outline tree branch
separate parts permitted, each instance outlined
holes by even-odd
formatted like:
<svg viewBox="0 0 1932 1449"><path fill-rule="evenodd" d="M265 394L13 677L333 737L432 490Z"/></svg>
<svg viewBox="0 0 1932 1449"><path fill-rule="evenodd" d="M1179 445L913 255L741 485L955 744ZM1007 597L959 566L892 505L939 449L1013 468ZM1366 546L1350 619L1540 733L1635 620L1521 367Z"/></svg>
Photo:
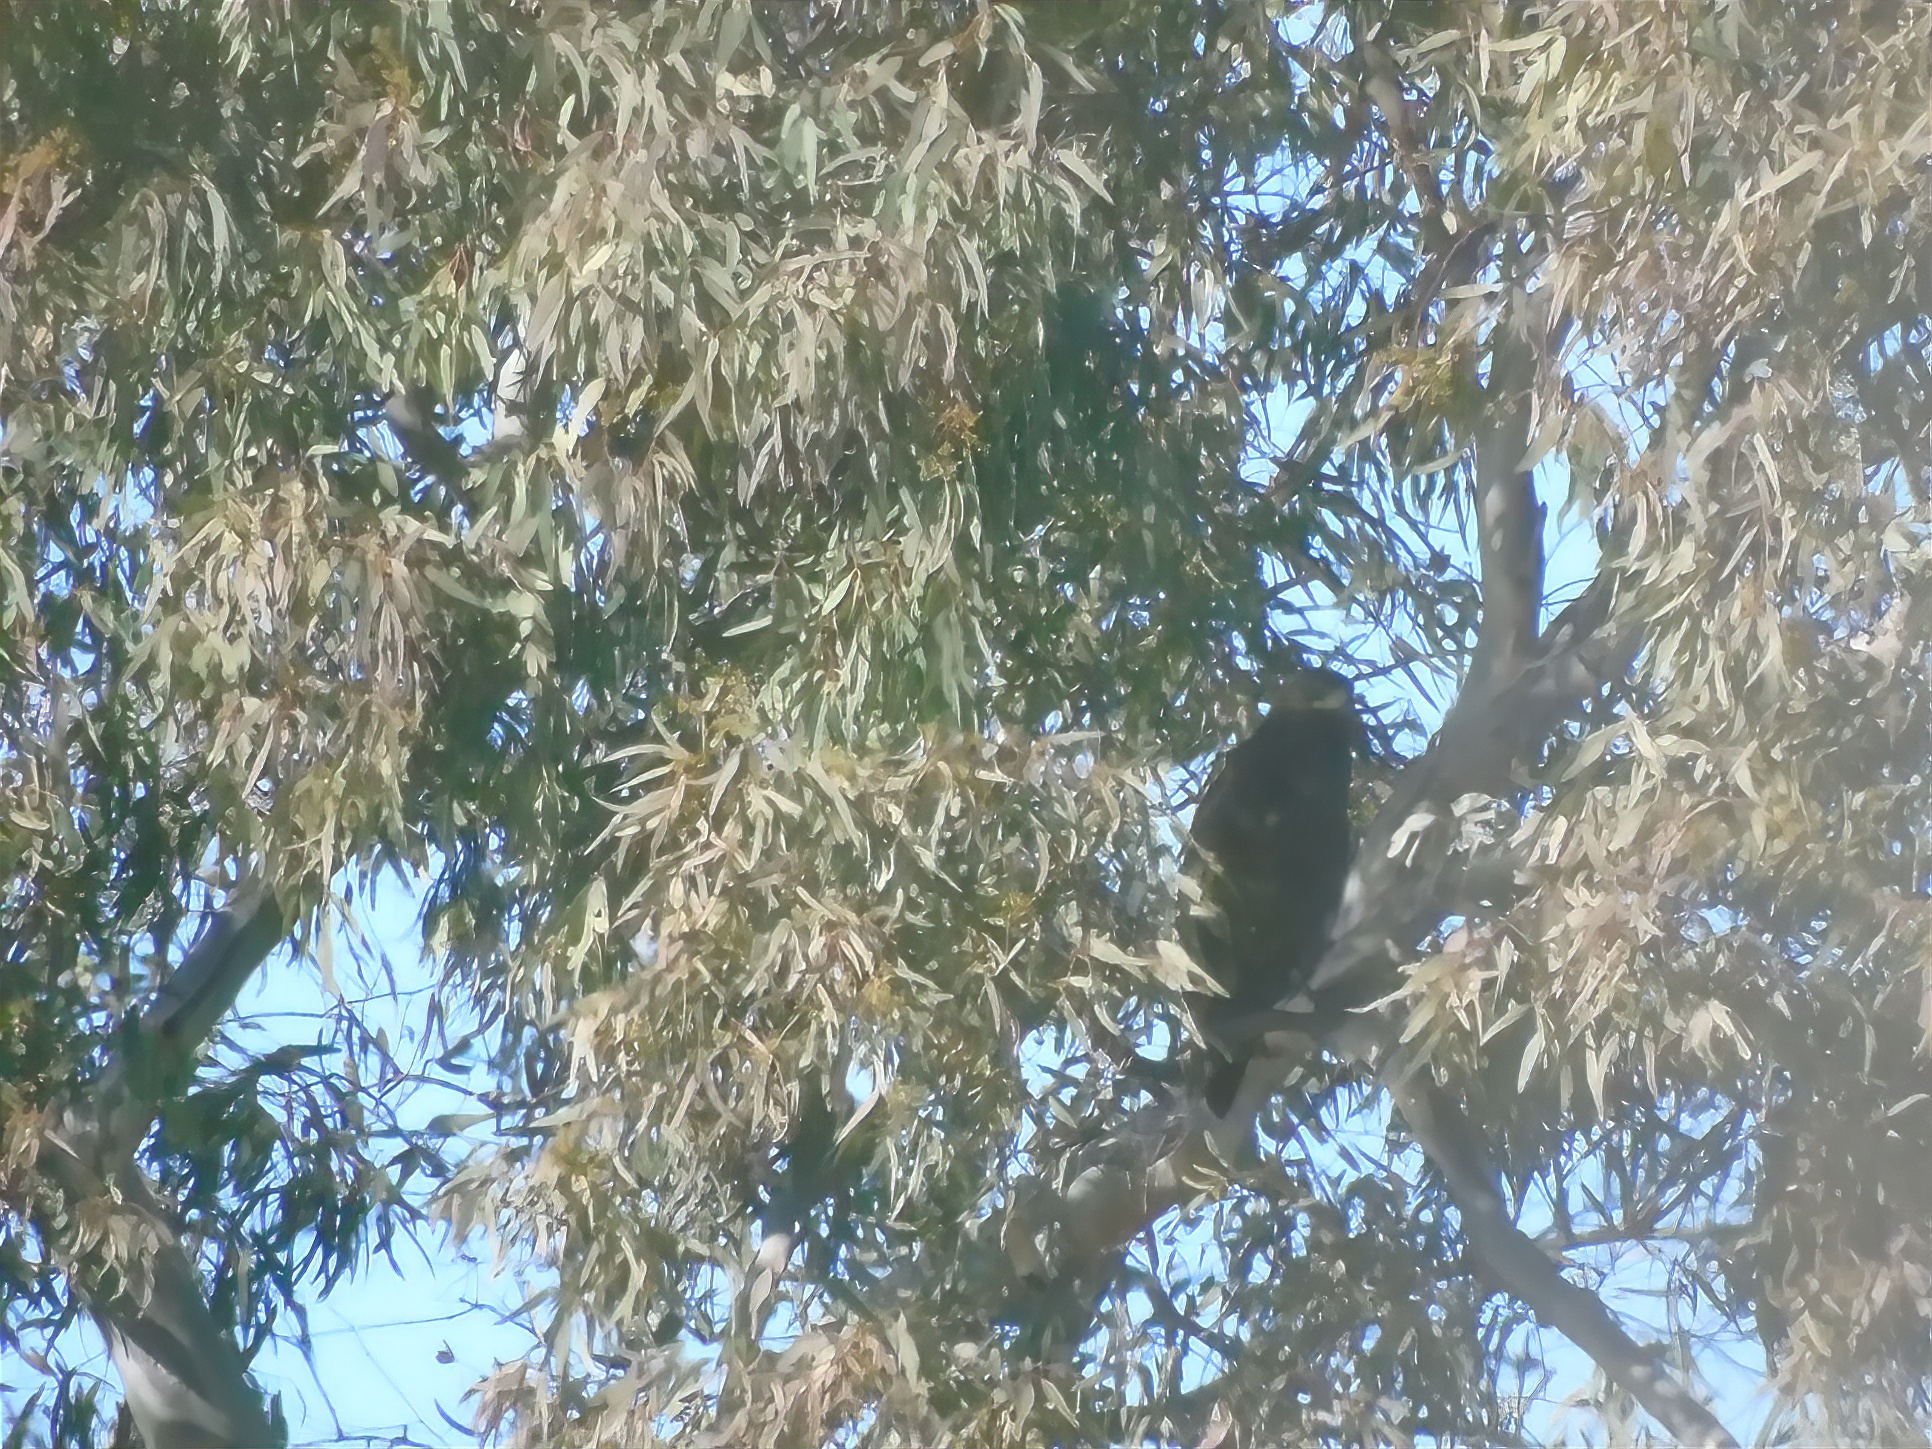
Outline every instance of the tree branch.
<svg viewBox="0 0 1932 1449"><path fill-rule="evenodd" d="M141 1032L177 1061L168 1063L178 1070L189 1064L234 1003L244 985L265 958L287 936L289 922L270 891L258 883L236 892L223 911L210 921L179 966L169 976L142 1017Z"/></svg>
<svg viewBox="0 0 1932 1449"><path fill-rule="evenodd" d="M1475 473L1484 614L1469 677L1412 782L1413 806L1382 811L1363 845L1336 944L1313 984L1343 983L1364 963L1410 949L1453 905L1455 801L1467 794L1495 795L1510 787L1509 770L1533 742L1546 737L1579 696L1565 688L1604 677L1581 667L1583 649L1609 611L1605 575L1539 640L1535 623L1542 604L1541 511L1526 467L1535 361L1526 338L1502 337L1491 360L1494 400L1524 399L1511 408L1494 406L1478 443ZM1646 1350L1625 1333L1596 1295L1563 1279L1559 1268L1512 1222L1484 1142L1454 1098L1421 1073L1384 1074L1393 1100L1428 1159L1444 1176L1472 1251L1500 1284L1594 1359L1598 1366L1682 1441L1705 1446L1735 1443L1719 1422ZM1388 1061L1394 1030L1386 1016L1368 1040L1330 1043L1365 1062ZM1391 921L1385 906L1406 896L1413 903Z"/></svg>
<svg viewBox="0 0 1932 1449"><path fill-rule="evenodd" d="M258 885L241 891L214 917L144 1013L125 1051L96 1082L70 1096L47 1134L42 1164L67 1201L64 1213L37 1215L43 1236L62 1247L71 1280L105 1338L122 1381L124 1400L148 1449L253 1449L270 1441L270 1422L235 1344L218 1326L208 1306L199 1271L181 1240L181 1232L133 1158L164 1100L180 1090L192 1074L197 1054L254 971L286 934L288 921L270 891ZM76 1205L88 1202L87 1244L75 1243Z"/></svg>
<svg viewBox="0 0 1932 1449"><path fill-rule="evenodd" d="M1421 1070L1387 1077L1391 1096L1419 1146L1444 1177L1472 1252L1492 1276L1545 1323L1565 1335L1684 1445L1735 1448L1736 1442L1720 1422L1667 1372L1655 1350L1641 1346L1625 1333L1596 1294L1564 1279L1559 1268L1510 1218L1497 1174L1480 1138L1456 1101Z"/></svg>

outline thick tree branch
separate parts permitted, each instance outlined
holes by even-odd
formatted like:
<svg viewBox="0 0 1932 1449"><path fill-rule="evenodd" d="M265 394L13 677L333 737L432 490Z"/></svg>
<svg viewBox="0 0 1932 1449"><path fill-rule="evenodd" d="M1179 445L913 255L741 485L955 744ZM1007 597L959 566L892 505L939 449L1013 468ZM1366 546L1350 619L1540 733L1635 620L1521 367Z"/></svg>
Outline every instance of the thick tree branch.
<svg viewBox="0 0 1932 1449"><path fill-rule="evenodd" d="M1655 1350L1637 1344L1619 1325L1596 1294L1564 1279L1558 1266L1511 1220L1498 1176L1481 1139L1456 1101L1423 1071L1392 1074L1387 1082L1392 1098L1418 1144L1445 1179L1471 1251L1493 1278L1544 1321L1589 1354L1610 1380L1626 1390L1683 1445L1735 1448L1736 1442L1716 1418L1668 1373Z"/></svg>
<svg viewBox="0 0 1932 1449"><path fill-rule="evenodd" d="M221 1332L207 1304L200 1275L175 1223L133 1159L163 1100L181 1090L191 1075L198 1052L249 978L288 931L286 915L266 888L241 891L210 923L144 1012L124 1055L99 1079L65 1103L48 1135L41 1163L67 1200L66 1214L38 1224L49 1241L63 1245L73 1283L101 1330L122 1381L125 1403L149 1449L249 1449L270 1442L270 1422L234 1342ZM82 1202L90 1203L86 1244L74 1243L74 1210Z"/></svg>
<svg viewBox="0 0 1932 1449"><path fill-rule="evenodd" d="M1530 338L1506 333L1500 322L1493 343L1488 390L1491 400L1524 399L1515 406L1496 406L1493 400L1475 441L1473 470L1482 601L1479 632L1469 674L1459 698L1481 703L1514 681L1537 655L1539 616L1543 601L1542 508L1535 496L1533 476L1526 465L1537 401L1533 386L1537 368Z"/></svg>
<svg viewBox="0 0 1932 1449"><path fill-rule="evenodd" d="M149 1449L256 1449L271 1442L269 1419L233 1340L221 1330L209 1308L199 1270L181 1242L179 1229L131 1158L99 1177L73 1158L62 1163L56 1155L53 1175L70 1197L88 1196L106 1207L89 1225L126 1260L70 1266L71 1280L103 1336L122 1382L123 1400Z"/></svg>
<svg viewBox="0 0 1932 1449"><path fill-rule="evenodd" d="M177 1072L186 1070L261 963L287 935L289 922L269 890L257 885L240 890L221 913L212 918L179 966L168 976L142 1018L141 1029L168 1058L167 1065Z"/></svg>
<svg viewBox="0 0 1932 1449"><path fill-rule="evenodd" d="M1495 407L1478 445L1475 473L1484 612L1471 672L1437 739L1409 781L1415 804L1404 810L1384 809L1364 842L1336 945L1315 981L1340 983L1380 954L1405 952L1453 906L1455 801L1467 794L1493 795L1508 789L1510 767L1551 731L1579 696L1565 687L1602 678L1581 667L1583 649L1607 610L1603 578L1540 640L1535 625L1542 603L1541 512L1526 468L1534 361L1522 339L1503 339L1493 359L1491 380L1496 400L1521 399L1514 407ZM1559 1270L1511 1220L1483 1140L1452 1096L1420 1074L1397 1073L1388 1082L1392 1099L1455 1200L1472 1251L1497 1282L1593 1357L1601 1369L1685 1443L1732 1444L1730 1435L1648 1351L1625 1334L1596 1295L1565 1280ZM1390 1040L1330 1043L1366 1062L1388 1059ZM1408 908L1386 909L1406 896Z"/></svg>

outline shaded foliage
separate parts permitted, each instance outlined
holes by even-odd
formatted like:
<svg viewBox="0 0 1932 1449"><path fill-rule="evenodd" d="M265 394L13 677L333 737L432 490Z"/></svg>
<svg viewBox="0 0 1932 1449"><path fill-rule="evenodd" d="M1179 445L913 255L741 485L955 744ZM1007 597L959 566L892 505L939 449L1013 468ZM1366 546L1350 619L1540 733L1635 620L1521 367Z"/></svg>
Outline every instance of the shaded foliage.
<svg viewBox="0 0 1932 1449"><path fill-rule="evenodd" d="M1372 809L1475 650L1486 599L1469 505L1481 468L1528 469L1570 505L1631 664L1457 821L1456 855L1489 885L1411 944L1405 1062L1460 1092L1502 1162L1514 1210L1592 1280L1633 1243L1657 1256L1681 1348L1757 1342L1777 1392L1771 1433L1871 1440L1924 1430L1927 1368L1924 1049L1928 339L1926 8L1871 5L898 4L62 4L0 8L0 1099L5 1334L44 1343L78 1265L136 1261L35 1165L52 1104L125 1059L127 1017L207 906L267 879L328 983L324 941L385 866L427 877L426 944L496 1076L486 1149L385 1137L383 1055L345 1010L328 1054L225 1058L162 1113L143 1160L203 1246L215 1310L250 1347L409 1218L420 1173L450 1221L554 1272L539 1351L483 1384L484 1427L518 1442L1029 1442L1166 1438L1503 1441L1525 1429L1540 1346L1516 1308L1473 1274L1442 1189L1353 1066L1316 1058L1245 1156L1131 1250L1082 1341L1045 1352L1023 1306L1056 1266L1029 1213L1135 1130L1166 1131L1193 967L1172 944L1176 860L1199 771L1290 669L1336 663L1374 706L1378 757L1355 808ZM96 1394L61 1378L51 1432L84 1435Z"/></svg>

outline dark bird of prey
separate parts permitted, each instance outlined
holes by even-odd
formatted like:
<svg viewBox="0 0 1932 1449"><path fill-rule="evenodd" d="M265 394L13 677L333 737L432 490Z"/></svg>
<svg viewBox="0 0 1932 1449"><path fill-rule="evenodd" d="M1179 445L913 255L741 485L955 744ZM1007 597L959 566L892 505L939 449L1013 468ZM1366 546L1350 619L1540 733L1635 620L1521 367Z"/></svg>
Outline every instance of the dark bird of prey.
<svg viewBox="0 0 1932 1449"><path fill-rule="evenodd" d="M1261 726L1222 759L1197 807L1191 828L1196 857L1183 888L1191 898L1181 924L1183 941L1195 959L1228 993L1224 998L1196 994L1189 1002L1213 1050L1206 1090L1207 1105L1219 1116L1228 1112L1253 1046L1276 1012L1298 995L1325 952L1348 873L1351 850L1349 801L1353 754L1361 728L1349 682L1324 668L1296 673L1279 689Z"/></svg>

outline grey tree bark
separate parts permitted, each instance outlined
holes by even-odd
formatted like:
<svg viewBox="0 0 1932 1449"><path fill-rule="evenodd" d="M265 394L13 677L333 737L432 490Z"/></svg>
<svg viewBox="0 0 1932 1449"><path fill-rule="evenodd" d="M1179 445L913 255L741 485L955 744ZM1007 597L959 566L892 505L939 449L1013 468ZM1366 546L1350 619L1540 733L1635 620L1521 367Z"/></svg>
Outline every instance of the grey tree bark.
<svg viewBox="0 0 1932 1449"><path fill-rule="evenodd" d="M233 1340L219 1328L208 1306L200 1274L173 1218L150 1185L134 1157L165 1099L190 1081L199 1052L250 976L286 934L289 923L270 893L258 887L239 890L210 922L143 1014L126 1052L99 1079L69 1094L46 1135L41 1162L66 1199L65 1220L37 1223L48 1243L60 1245L70 1281L103 1335L122 1383L125 1406L148 1449L258 1449L273 1442L272 1423ZM76 1219L81 1203L88 1205L85 1239L77 1242Z"/></svg>

